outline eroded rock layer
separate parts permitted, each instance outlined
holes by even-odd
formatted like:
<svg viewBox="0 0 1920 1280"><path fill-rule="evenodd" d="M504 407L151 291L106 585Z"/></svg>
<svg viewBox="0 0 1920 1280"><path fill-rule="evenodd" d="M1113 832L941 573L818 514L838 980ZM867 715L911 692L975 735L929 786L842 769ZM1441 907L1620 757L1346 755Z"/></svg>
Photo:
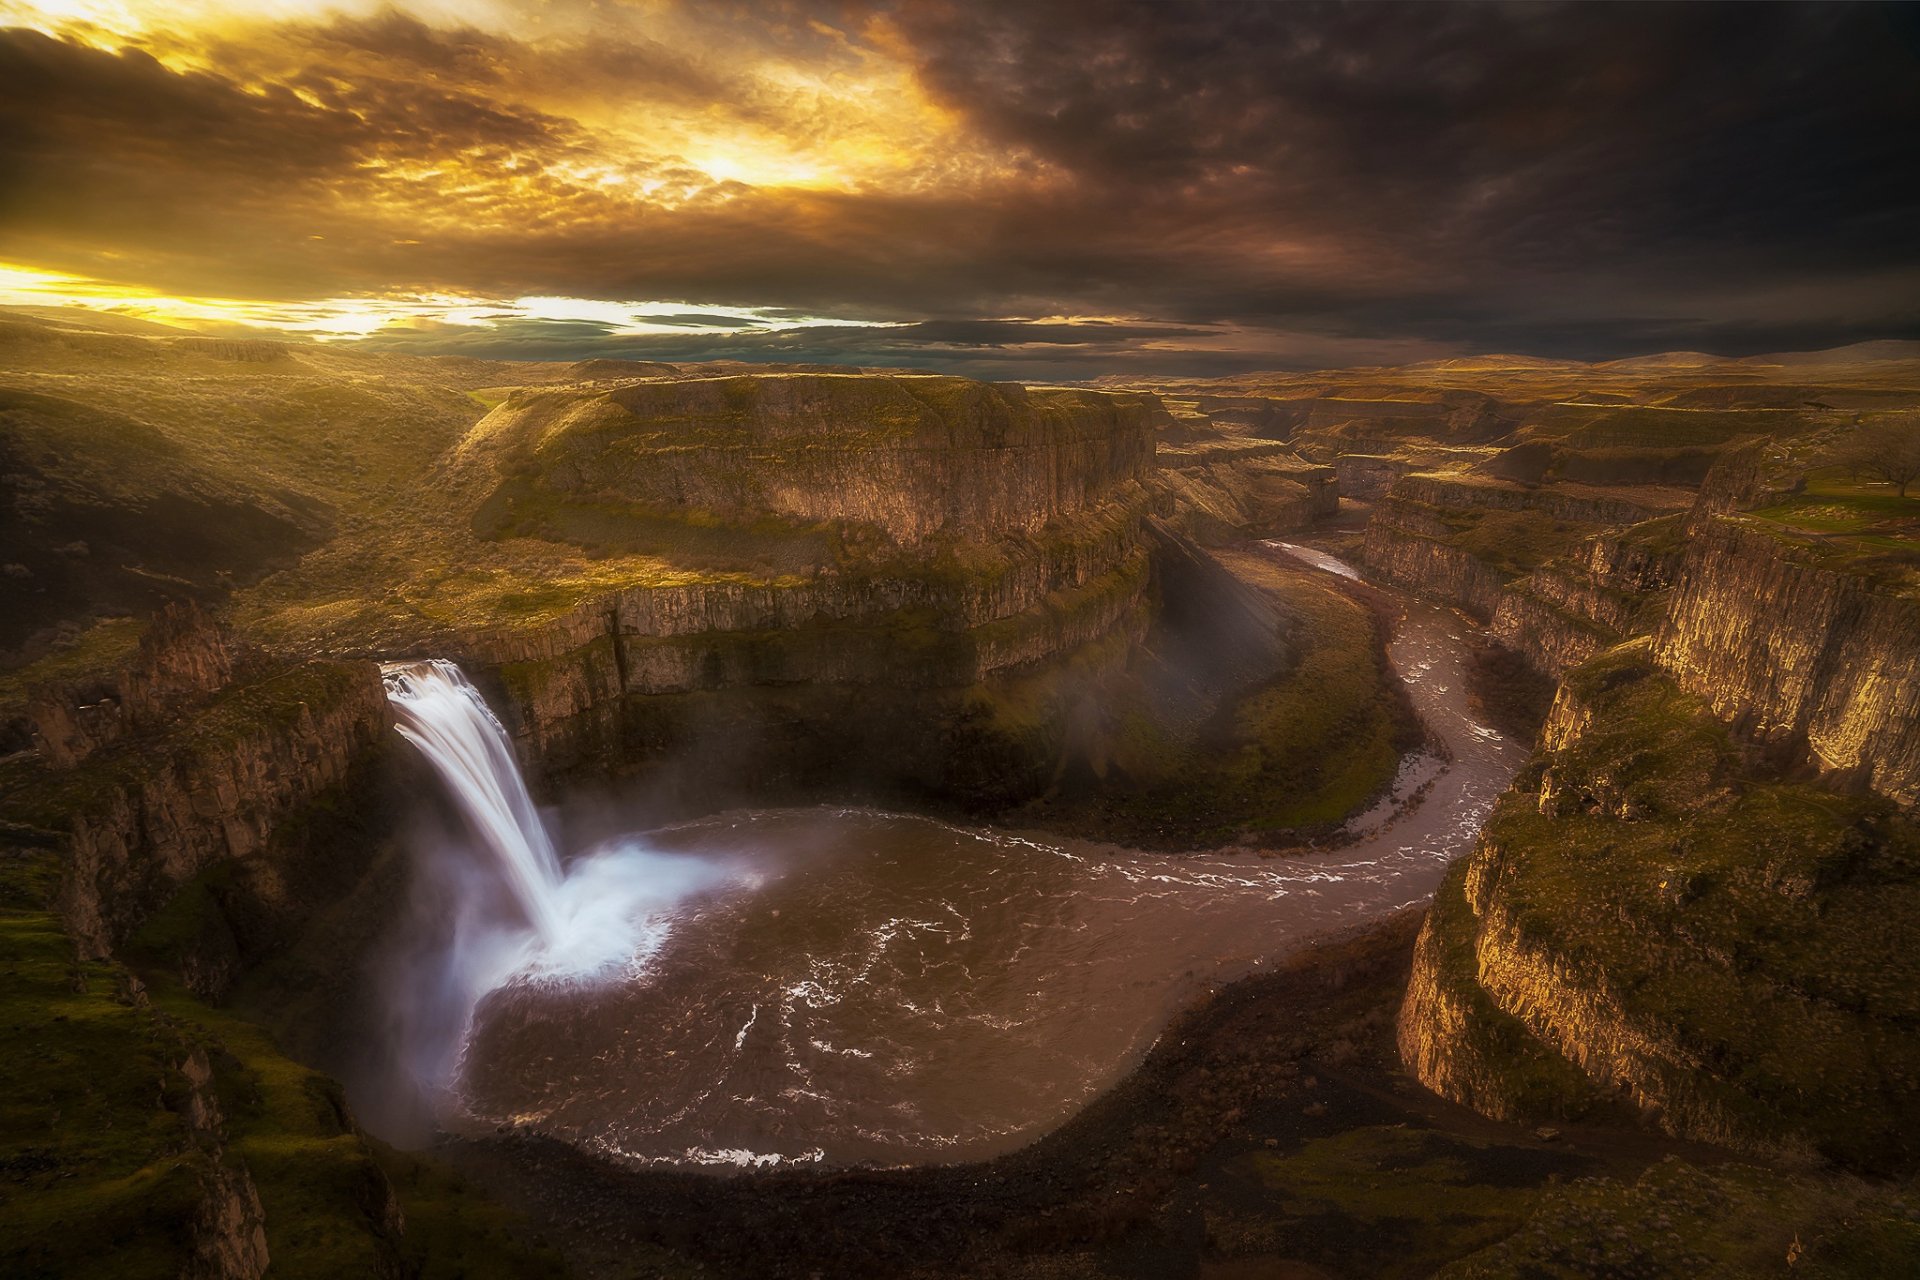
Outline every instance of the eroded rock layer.
<svg viewBox="0 0 1920 1280"><path fill-rule="evenodd" d="M521 391L477 427L460 452L486 454L503 478L491 501L498 507L609 503L630 507L706 512L731 520L771 515L803 521L848 520L878 527L904 545L940 532L976 535L1037 528L1053 517L1083 509L1122 482L1142 480L1152 463L1155 402L1149 397L1027 388L928 375L791 374L632 382L607 391Z"/></svg>
<svg viewBox="0 0 1920 1280"><path fill-rule="evenodd" d="M1689 695L1653 663L1644 639L1606 653L1574 672L1561 688L1537 758L1497 807L1472 854L1449 873L1422 934L1399 1030L1403 1057L1428 1086L1494 1116L1517 1119L1580 1114L1606 1104L1628 1106L1674 1134L1754 1149L1811 1151L1867 1168L1907 1167L1920 1153L1909 1142L1920 1115L1920 979L1910 935L1920 924L1920 830L1888 800L1754 777L1735 741L1704 700Z"/></svg>
<svg viewBox="0 0 1920 1280"><path fill-rule="evenodd" d="M122 742L45 776L15 779L21 788L14 812L59 833L67 854L60 897L60 913L85 953L104 957L188 881L217 862L244 863L267 848L280 825L347 781L357 764L383 745L390 721L377 670L372 663L316 661L276 676L220 690L211 701L158 732Z"/></svg>
<svg viewBox="0 0 1920 1280"><path fill-rule="evenodd" d="M1785 535L1757 521L1715 516L1695 523L1654 651L1655 660L1743 734L1824 771L1842 772L1905 804L1920 799L1920 598L1902 592L1876 590L1872 579L1841 562L1818 541Z"/></svg>
<svg viewBox="0 0 1920 1280"><path fill-rule="evenodd" d="M435 637L438 651L462 659L495 694L528 762L544 774L633 771L726 739L765 770L804 769L806 757L831 758L877 782L1007 798L1045 782L1065 728L1060 722L977 752L1005 759L1005 779L962 782L941 759L972 728L982 685L1068 663L1113 667L1144 632L1151 613L1149 556L1141 522L1167 499L1151 482L1155 428L1166 416L1153 397L988 385L957 378L810 374L644 381L516 393L475 428L449 461L449 486L474 500L473 528L502 547L518 537L618 543L623 531L644 531L637 548L673 560L701 547L692 571L640 574L631 585L593 592L550 617Z"/></svg>

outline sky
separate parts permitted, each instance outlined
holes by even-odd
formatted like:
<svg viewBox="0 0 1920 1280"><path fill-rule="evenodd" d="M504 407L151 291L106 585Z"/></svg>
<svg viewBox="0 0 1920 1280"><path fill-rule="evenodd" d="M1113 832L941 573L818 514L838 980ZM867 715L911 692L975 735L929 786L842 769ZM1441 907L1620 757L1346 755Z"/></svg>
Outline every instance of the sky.
<svg viewBox="0 0 1920 1280"><path fill-rule="evenodd" d="M1683 348L1734 355L1920 336L1920 7L1879 5L1385 4L847 0L836 3L638 0L0 0L0 303L83 304L201 328L259 327L389 350L520 358L744 359L909 366L1032 380L1380 364L1493 351L1595 359Z"/></svg>

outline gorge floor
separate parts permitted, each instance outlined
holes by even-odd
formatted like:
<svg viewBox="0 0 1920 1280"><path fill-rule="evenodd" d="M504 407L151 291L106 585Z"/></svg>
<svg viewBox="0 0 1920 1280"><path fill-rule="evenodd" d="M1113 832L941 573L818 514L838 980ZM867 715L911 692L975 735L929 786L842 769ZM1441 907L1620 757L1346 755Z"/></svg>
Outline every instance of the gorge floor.
<svg viewBox="0 0 1920 1280"><path fill-rule="evenodd" d="M1419 914L1409 910L1296 955L1276 973L1245 980L1202 1000L1174 1021L1139 1068L1040 1143L983 1164L916 1169L769 1172L725 1178L680 1171L623 1171L554 1140L512 1135L453 1141L440 1150L466 1176L528 1215L578 1274L592 1277L887 1275L1043 1277L1419 1276L1516 1230L1540 1197L1571 1178L1632 1178L1670 1154L1710 1162L1725 1156L1634 1131L1570 1129L1550 1138L1487 1120L1431 1096L1401 1073L1391 1037Z"/></svg>
<svg viewBox="0 0 1920 1280"><path fill-rule="evenodd" d="M346 1074L361 1114L383 1132L411 1081L435 1097L433 1123L460 1133L506 1125L561 1138L624 1163L897 1165L979 1159L1014 1150L1060 1122L1135 1064L1170 1015L1198 990L1265 969L1310 938L1426 899L1447 863L1464 852L1524 750L1474 719L1467 694L1471 632L1447 612L1401 600L1388 650L1429 734L1385 795L1344 824L1329 850L1281 857L1243 846L1181 856L862 809L740 810L596 841L560 872L512 769L503 733L462 680L445 703L471 740L430 752L485 839L476 846L456 831L421 848L416 907L401 930L409 945L387 983L401 1035L394 1061ZM505 869L509 880L552 880L526 907L550 935L581 875L599 876L599 898L632 891L644 924L611 940L625 959L587 971L531 936L532 966L478 982L466 1006L422 1013L418 994L468 982L460 952L497 945L445 925L497 907L469 890ZM561 810L558 826L619 825L604 812L587 818ZM457 1077L423 1079L419 1062L457 1063ZM517 793L525 839L498 821ZM438 1027L443 1046L413 1042L419 1026ZM1344 565L1322 556L1319 566L1352 579ZM569 915L565 932L593 928Z"/></svg>

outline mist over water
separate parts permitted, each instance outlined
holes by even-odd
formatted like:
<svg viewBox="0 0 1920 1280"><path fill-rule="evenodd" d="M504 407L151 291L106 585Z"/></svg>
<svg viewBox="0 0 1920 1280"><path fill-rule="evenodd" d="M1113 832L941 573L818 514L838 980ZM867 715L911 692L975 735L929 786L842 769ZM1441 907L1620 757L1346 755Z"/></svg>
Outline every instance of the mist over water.
<svg viewBox="0 0 1920 1280"><path fill-rule="evenodd" d="M522 1125L629 1162L761 1166L791 1162L896 1164L981 1158L1022 1145L1068 1117L1135 1063L1173 1012L1205 986L1259 969L1319 933L1426 899L1449 861L1465 850L1525 752L1472 718L1465 693L1467 627L1454 614L1411 604L1393 634L1389 652L1436 744L1406 758L1391 795L1349 823L1349 845L1315 857L1267 859L1252 851L1170 856L860 809L741 810L617 838L561 856L517 772L506 734L458 669L444 662L396 664L385 672L402 733L430 760L460 816L459 831L417 839L415 920L386 968L395 1069L377 1091L417 1093L432 1127L456 1132Z"/></svg>
<svg viewBox="0 0 1920 1280"><path fill-rule="evenodd" d="M433 660L383 665L383 679L399 733L419 750L443 783L464 828L461 839L444 840L422 831L415 842L415 924L423 928L398 946L386 980L389 1050L409 1086L432 1107L445 1105L454 1085L477 1005L488 995L509 985L579 988L639 976L671 931L675 908L690 897L744 877L743 871L719 860L664 856L634 837L605 842L576 856L563 868L513 755L509 738L479 692L451 662Z"/></svg>

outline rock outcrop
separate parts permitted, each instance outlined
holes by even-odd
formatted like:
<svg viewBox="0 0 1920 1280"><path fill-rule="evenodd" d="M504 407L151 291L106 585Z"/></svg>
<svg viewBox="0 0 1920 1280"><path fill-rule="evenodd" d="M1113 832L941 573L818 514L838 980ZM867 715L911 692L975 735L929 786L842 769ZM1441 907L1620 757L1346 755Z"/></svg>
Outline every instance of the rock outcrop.
<svg viewBox="0 0 1920 1280"><path fill-rule="evenodd" d="M1493 636L1525 659L1537 671L1555 678L1629 637L1648 633L1657 625L1679 563L1684 534L1680 516L1640 523L1620 531L1593 535L1505 587L1490 619Z"/></svg>
<svg viewBox="0 0 1920 1280"><path fill-rule="evenodd" d="M790 721L796 712L775 709L780 696L804 697L811 729L826 732L879 719L892 739L917 727L926 741L906 756L923 760L965 691L988 680L1058 662L1111 637L1138 636L1149 617L1150 564L1140 525L1148 509L1146 492L1131 483L1089 511L1057 520L1039 531L946 548L932 558L804 578L765 581L717 574L680 585L635 587L592 600L546 625L475 633L455 654L495 693L525 760L541 775L620 772L660 762L686 747L684 715L724 706L724 720L771 718ZM894 741L854 755L875 760L901 752ZM868 717L863 708L879 699L894 708L886 717Z"/></svg>
<svg viewBox="0 0 1920 1280"><path fill-rule="evenodd" d="M1214 544L1296 531L1337 513L1342 489L1333 468L1306 462L1285 445L1237 437L1218 437L1162 445L1157 453L1159 469L1154 481L1158 513L1203 543Z"/></svg>
<svg viewBox="0 0 1920 1280"><path fill-rule="evenodd" d="M1482 476L1411 473L1395 483L1390 494L1395 501L1450 512L1487 511L1534 512L1555 521L1593 525L1626 525L1687 509L1694 502L1694 494L1685 490L1644 487L1612 489L1569 483L1529 485Z"/></svg>
<svg viewBox="0 0 1920 1280"><path fill-rule="evenodd" d="M77 685L55 684L36 689L27 709L33 743L53 766L67 769L127 733L160 726L181 711L223 689L233 677L233 663L228 635L193 602L172 602L155 615L142 634L135 655L111 676Z"/></svg>
<svg viewBox="0 0 1920 1280"><path fill-rule="evenodd" d="M1655 488L1612 490L1573 484L1528 485L1484 476L1412 474L1396 479L1369 522L1362 556L1375 573L1399 586L1456 606L1492 626L1495 636L1541 673L1555 677L1622 639L1649 627L1677 556L1679 515L1693 499L1686 491Z"/></svg>
<svg viewBox="0 0 1920 1280"><path fill-rule="evenodd" d="M376 666L370 663L316 661L277 676L225 689L191 714L159 731L123 738L68 769L49 769L20 789L8 808L18 816L60 833L66 855L58 909L84 954L106 956L192 877L218 862L249 859L266 848L280 825L347 779L357 763L384 743L390 720Z"/></svg>
<svg viewBox="0 0 1920 1280"><path fill-rule="evenodd" d="M1086 507L1120 484L1144 480L1153 461L1153 427L1163 414L1152 397L1027 388L928 375L786 374L635 382L588 395L580 389L518 392L479 424L460 450L463 460L481 456L502 476L496 507L607 503L665 511L702 512L733 521L775 516L803 522L850 521L881 528L897 543L910 546L940 532L972 537L1038 529L1051 518Z"/></svg>
<svg viewBox="0 0 1920 1280"><path fill-rule="evenodd" d="M1767 1151L1812 1151L1863 1168L1907 1168L1920 1156L1909 1137L1920 1118L1920 1026L1914 951L1902 940L1920 918L1920 829L1878 796L1845 797L1805 785L1757 780L1706 701L1686 694L1652 663L1652 644L1642 638L1578 668L1561 687L1538 757L1497 806L1473 853L1449 872L1423 931L1399 1030L1402 1056L1428 1086L1495 1117L1537 1119L1623 1105L1673 1134Z"/></svg>
<svg viewBox="0 0 1920 1280"><path fill-rule="evenodd" d="M1515 575L1444 539L1415 527L1409 512L1398 512L1391 521L1378 513L1368 526L1362 557L1368 569L1386 582L1463 610L1478 619L1489 620L1498 610L1506 588Z"/></svg>
<svg viewBox="0 0 1920 1280"><path fill-rule="evenodd" d="M1694 523L1654 651L1657 662L1741 733L1792 760L1848 776L1908 805L1920 799L1920 598L1894 590L1883 590L1815 539L1792 536L1762 520L1709 516Z"/></svg>
<svg viewBox="0 0 1920 1280"><path fill-rule="evenodd" d="M539 776L647 769L689 749L689 735L788 743L777 772L810 755L864 762L936 791L974 789L948 776L982 685L1063 665L1097 649L1111 666L1143 632L1152 611L1150 558L1141 521L1170 500L1153 474L1155 430L1167 416L1153 396L1007 387L936 376L774 374L518 392L477 427L448 463L449 486L474 500L474 528L489 540L578 538L577 529L645 527L650 541L623 549L671 562L691 540L712 551L689 570L650 574L538 621L434 637L436 652L463 660L498 701L525 760ZM1307 511L1331 501L1331 477L1267 444L1249 446L1234 478L1247 520L1271 518L1287 502ZM1029 759L1004 768L1045 779L1032 749L974 743L975 750ZM1057 726L1037 735L1054 749Z"/></svg>

